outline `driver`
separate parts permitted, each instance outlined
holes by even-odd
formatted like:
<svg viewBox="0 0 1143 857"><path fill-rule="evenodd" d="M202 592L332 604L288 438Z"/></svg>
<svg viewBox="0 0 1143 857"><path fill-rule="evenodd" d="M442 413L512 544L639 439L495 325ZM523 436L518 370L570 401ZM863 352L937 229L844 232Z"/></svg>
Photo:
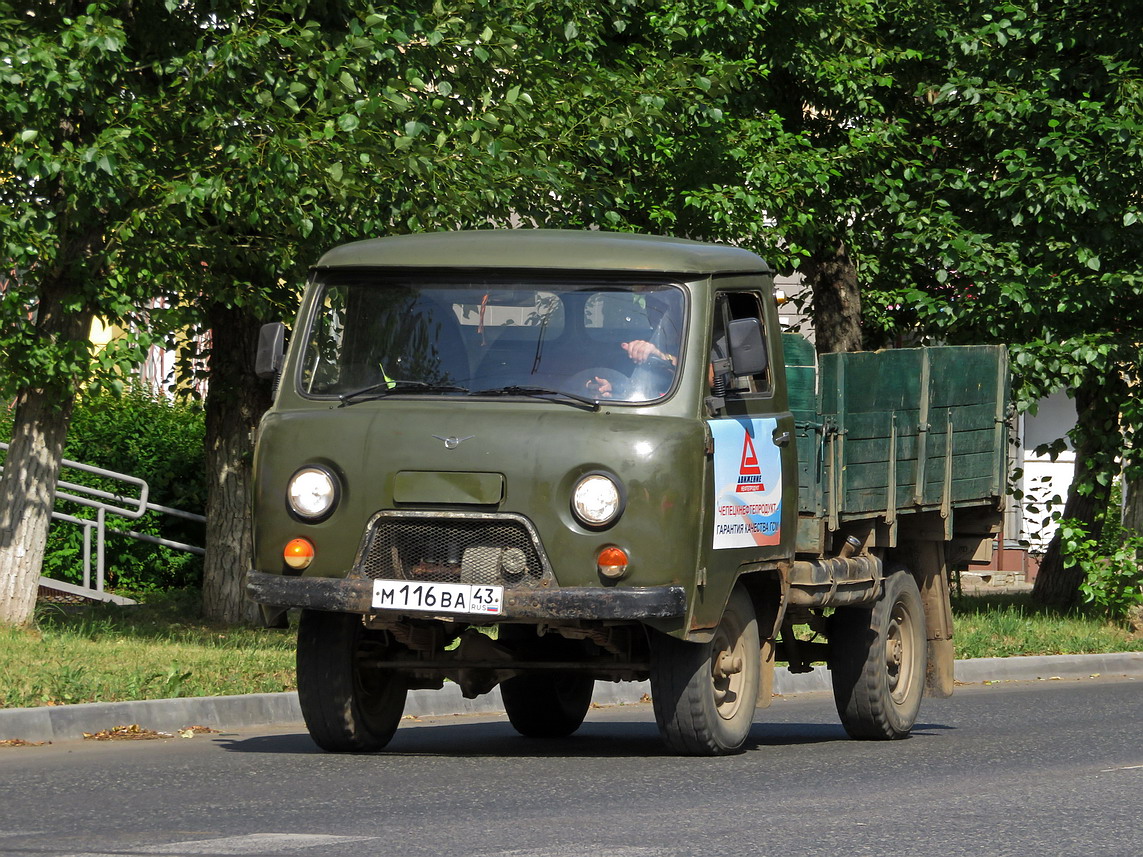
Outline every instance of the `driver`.
<svg viewBox="0 0 1143 857"><path fill-rule="evenodd" d="M638 339L620 343L621 347L634 365L631 381L622 395L630 401L649 401L660 397L666 393L673 382L678 363L678 357L674 352L680 343L681 335L676 319L672 318L664 301L652 294L646 298L647 317L653 331L649 339ZM587 389L599 398L611 398L618 393L608 379L596 376L586 382Z"/></svg>

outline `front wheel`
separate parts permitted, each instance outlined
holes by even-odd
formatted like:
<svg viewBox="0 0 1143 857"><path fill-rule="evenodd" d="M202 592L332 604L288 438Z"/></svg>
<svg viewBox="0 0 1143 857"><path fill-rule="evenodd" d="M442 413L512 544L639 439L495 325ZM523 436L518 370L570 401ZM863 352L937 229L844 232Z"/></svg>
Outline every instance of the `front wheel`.
<svg viewBox="0 0 1143 857"><path fill-rule="evenodd" d="M652 636L650 676L653 706L660 733L669 748L679 754L710 756L734 753L742 749L750 730L757 701L761 670L760 643L756 616L751 598L740 583L735 586L713 638L710 643L690 643L656 632Z"/></svg>
<svg viewBox="0 0 1143 857"><path fill-rule="evenodd" d="M369 752L381 749L392 739L403 713L407 692L405 678L397 672L376 665L391 654L392 647L384 633L365 629L360 615L309 610L303 610L300 618L297 646L297 677L299 701L304 720L311 737L322 749L333 752Z"/></svg>
<svg viewBox="0 0 1143 857"><path fill-rule="evenodd" d="M899 739L909 735L918 714L924 689L927 646L923 605L915 579L906 569L899 568L885 577L882 594L872 607L847 607L837 609L829 621L829 660L836 707L846 732L853 738L883 740Z"/></svg>

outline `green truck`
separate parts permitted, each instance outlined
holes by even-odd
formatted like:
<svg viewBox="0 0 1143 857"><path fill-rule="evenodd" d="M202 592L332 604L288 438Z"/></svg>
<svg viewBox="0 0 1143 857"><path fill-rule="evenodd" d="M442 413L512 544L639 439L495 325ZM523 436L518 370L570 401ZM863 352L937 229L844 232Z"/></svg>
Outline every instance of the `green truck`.
<svg viewBox="0 0 1143 857"><path fill-rule="evenodd" d="M596 681L649 681L656 722L669 749L694 756L733 753L744 747L757 708L770 704L776 664L798 673L827 663L841 721L853 738L895 739L910 733L923 695L946 696L953 690L949 567L989 557L1005 498L1008 389L1007 355L1001 347L939 347L816 356L806 339L781 332L771 270L761 258L741 248L630 234L518 229L410 235L363 241L332 249L315 266L286 350L284 325L266 325L259 348L258 374L277 380L275 403L261 422L255 459L254 562L246 587L269 623L300 607L296 670L301 708L312 739L328 751L371 751L385 747L397 728L409 689L441 688L450 679L470 698L499 688L510 722L523 736L562 737L582 725Z"/></svg>

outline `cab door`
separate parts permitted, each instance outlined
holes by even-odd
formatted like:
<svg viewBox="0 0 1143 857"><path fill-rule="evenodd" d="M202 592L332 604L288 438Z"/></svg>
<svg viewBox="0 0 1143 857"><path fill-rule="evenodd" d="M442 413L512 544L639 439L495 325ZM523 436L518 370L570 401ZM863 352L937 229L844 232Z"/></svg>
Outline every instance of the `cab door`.
<svg viewBox="0 0 1143 857"><path fill-rule="evenodd" d="M792 557L797 522L797 466L794 419L788 407L784 379L780 336L770 335L778 329L773 294L754 279L752 288L724 288L716 291L710 345L708 424L713 442L711 516L713 523L711 539L712 566L733 566Z"/></svg>

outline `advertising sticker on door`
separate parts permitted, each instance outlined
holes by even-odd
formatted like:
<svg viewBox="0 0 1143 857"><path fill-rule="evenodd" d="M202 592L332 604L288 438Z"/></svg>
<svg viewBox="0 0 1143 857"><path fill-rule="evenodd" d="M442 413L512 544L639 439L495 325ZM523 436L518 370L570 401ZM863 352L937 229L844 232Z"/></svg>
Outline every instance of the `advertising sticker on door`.
<svg viewBox="0 0 1143 857"><path fill-rule="evenodd" d="M780 540L782 485L779 449L771 440L777 424L775 418L743 419L709 420L714 442L714 477L715 505L713 549L724 549L778 544Z"/></svg>

